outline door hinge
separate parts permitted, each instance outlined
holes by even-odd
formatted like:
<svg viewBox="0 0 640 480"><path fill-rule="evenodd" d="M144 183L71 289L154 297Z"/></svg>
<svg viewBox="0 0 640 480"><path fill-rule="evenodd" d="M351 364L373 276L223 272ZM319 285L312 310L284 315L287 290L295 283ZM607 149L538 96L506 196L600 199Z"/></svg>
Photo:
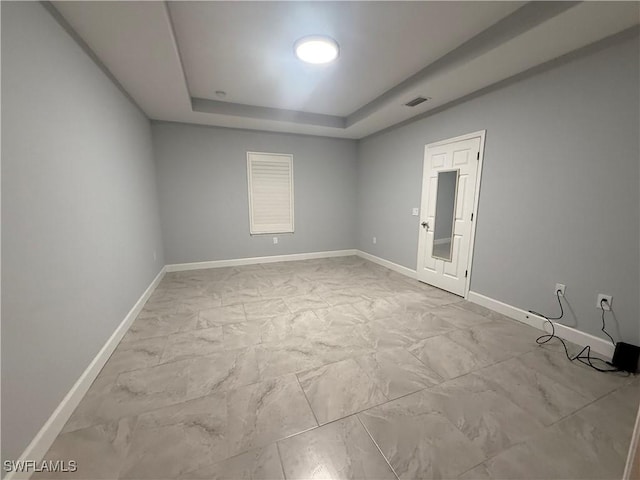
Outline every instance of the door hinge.
<svg viewBox="0 0 640 480"><path fill-rule="evenodd" d="M477 160L479 160L480 154L480 152L477 152Z"/></svg>
<svg viewBox="0 0 640 480"><path fill-rule="evenodd" d="M468 270L465 270L465 278L469 277L468 276Z"/></svg>
<svg viewBox="0 0 640 480"><path fill-rule="evenodd" d="M473 211L471 214L471 221L473 221L474 215Z"/></svg>

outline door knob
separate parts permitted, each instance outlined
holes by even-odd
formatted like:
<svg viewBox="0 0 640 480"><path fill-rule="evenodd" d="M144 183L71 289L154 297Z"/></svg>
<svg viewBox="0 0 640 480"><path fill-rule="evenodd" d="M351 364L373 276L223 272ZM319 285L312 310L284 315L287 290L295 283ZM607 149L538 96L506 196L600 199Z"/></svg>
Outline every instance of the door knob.
<svg viewBox="0 0 640 480"><path fill-rule="evenodd" d="M421 223L422 227L424 227L428 232L429 226L428 222L423 222Z"/></svg>

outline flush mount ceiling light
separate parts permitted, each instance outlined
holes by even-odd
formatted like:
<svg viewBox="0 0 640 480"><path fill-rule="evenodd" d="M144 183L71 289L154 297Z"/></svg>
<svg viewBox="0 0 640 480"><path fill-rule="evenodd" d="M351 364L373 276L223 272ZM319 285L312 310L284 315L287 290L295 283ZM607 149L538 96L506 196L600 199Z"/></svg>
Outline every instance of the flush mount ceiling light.
<svg viewBox="0 0 640 480"><path fill-rule="evenodd" d="M314 64L325 64L333 61L339 56L339 48L336 41L326 36L315 35L304 37L295 42L294 49L296 56L301 60L307 63Z"/></svg>

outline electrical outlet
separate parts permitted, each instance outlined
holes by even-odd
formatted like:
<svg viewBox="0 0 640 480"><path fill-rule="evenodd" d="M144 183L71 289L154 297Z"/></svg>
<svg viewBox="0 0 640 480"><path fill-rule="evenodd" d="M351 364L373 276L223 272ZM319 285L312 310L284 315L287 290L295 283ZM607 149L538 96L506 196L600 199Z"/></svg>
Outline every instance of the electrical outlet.
<svg viewBox="0 0 640 480"><path fill-rule="evenodd" d="M419 214L419 208L413 208L412 211L412 216L418 216Z"/></svg>
<svg viewBox="0 0 640 480"><path fill-rule="evenodd" d="M273 237L273 244L278 244L278 237Z"/></svg>
<svg viewBox="0 0 640 480"><path fill-rule="evenodd" d="M154 249L153 256L153 260L156 261L157 259L157 253Z"/></svg>
<svg viewBox="0 0 640 480"><path fill-rule="evenodd" d="M377 243L377 238L375 237L372 238L372 243L375 244Z"/></svg>
<svg viewBox="0 0 640 480"><path fill-rule="evenodd" d="M565 296L565 292L566 286L563 284L557 283L555 286L554 294L559 291L561 296Z"/></svg>
<svg viewBox="0 0 640 480"><path fill-rule="evenodd" d="M612 308L612 295L598 294L597 299L597 303L596 307L599 309L603 309L609 312ZM602 300L606 300L603 303Z"/></svg>

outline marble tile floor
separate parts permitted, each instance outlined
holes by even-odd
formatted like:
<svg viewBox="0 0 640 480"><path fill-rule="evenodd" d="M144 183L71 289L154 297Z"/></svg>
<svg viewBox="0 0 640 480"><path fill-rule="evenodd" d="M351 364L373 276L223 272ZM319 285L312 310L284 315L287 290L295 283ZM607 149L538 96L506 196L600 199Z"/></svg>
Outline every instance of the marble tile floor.
<svg viewBox="0 0 640 480"><path fill-rule="evenodd" d="M567 361L559 345L539 346L534 341L540 332L440 290L420 283L357 257L336 258L170 273L166 275L48 452L48 460L76 460L79 469L65 478L88 479L409 479L621 478L640 395L640 382L632 376L599 373ZM33 478L64 478L44 473Z"/></svg>

